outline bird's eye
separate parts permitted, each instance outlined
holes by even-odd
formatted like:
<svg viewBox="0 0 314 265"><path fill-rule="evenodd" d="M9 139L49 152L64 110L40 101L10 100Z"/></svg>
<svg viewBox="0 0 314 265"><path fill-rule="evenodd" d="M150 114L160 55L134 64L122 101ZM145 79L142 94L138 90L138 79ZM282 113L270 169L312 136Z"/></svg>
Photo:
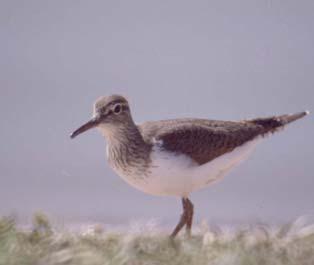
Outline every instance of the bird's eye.
<svg viewBox="0 0 314 265"><path fill-rule="evenodd" d="M114 110L113 110L115 114L119 114L121 112L122 108L120 104L117 104L114 108Z"/></svg>

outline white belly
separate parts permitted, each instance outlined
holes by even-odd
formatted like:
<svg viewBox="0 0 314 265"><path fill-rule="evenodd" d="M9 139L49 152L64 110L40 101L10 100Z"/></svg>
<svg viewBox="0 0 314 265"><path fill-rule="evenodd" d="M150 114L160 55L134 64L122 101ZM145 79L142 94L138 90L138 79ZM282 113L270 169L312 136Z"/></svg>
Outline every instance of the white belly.
<svg viewBox="0 0 314 265"><path fill-rule="evenodd" d="M220 179L228 173L233 168L248 157L258 141L258 139L256 139L236 148L232 151L200 166L194 161L186 155L176 155L170 152L161 151L158 146L154 147L151 156L152 166L145 175L136 174L127 176L118 170L115 171L132 186L144 192L155 195L187 196L192 192L205 187Z"/></svg>

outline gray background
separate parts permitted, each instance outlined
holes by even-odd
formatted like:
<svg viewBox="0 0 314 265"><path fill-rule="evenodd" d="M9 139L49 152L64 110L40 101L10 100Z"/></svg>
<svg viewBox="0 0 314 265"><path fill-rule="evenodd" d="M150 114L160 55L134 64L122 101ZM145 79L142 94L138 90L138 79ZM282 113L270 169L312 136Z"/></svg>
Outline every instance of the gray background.
<svg viewBox="0 0 314 265"><path fill-rule="evenodd" d="M0 215L13 213L27 217L37 210L42 210L60 218L76 220L104 220L108 222L159 217L163 220L176 220L181 210L179 199L146 195L130 187L110 170L105 160L105 142L95 130L71 141L68 134L91 116L92 104L97 97L114 93L121 93L129 98L135 120L139 122L147 120L180 117L199 117L232 120L294 112L306 109L314 111L314 1L305 1L94 1L1 1L0 3L0 121ZM314 212L314 168L313 115L291 125L283 132L277 134L261 143L250 159L219 183L192 195L198 221L202 218L231 222L245 222L256 219L272 222L292 220L298 216Z"/></svg>

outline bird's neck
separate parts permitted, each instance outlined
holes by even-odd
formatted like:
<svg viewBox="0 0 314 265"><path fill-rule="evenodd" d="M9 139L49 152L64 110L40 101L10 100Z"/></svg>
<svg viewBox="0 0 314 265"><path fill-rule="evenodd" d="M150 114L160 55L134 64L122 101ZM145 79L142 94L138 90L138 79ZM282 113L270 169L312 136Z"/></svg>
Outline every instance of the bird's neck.
<svg viewBox="0 0 314 265"><path fill-rule="evenodd" d="M105 137L108 145L108 156L109 162L115 164L112 166L119 167L126 167L131 165L142 164L149 164L149 154L151 150L151 146L145 142L138 128L132 120L119 125L116 125L108 131L109 130L103 131Z"/></svg>

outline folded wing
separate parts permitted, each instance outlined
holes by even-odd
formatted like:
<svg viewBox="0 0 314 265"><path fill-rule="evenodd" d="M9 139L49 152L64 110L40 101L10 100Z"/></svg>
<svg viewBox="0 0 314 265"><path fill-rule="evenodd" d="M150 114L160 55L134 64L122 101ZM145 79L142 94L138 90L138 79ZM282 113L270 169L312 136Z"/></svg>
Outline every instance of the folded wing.
<svg viewBox="0 0 314 265"><path fill-rule="evenodd" d="M301 113L248 120L236 122L228 121L222 121L199 119L186 119L166 120L155 122L147 122L138 126L141 132L145 141L151 143L158 142L160 147L165 150L179 154L184 154L190 157L200 165L204 164L226 153L227 153L259 136L263 136L276 131L289 123L305 116L308 112L301 112Z"/></svg>

